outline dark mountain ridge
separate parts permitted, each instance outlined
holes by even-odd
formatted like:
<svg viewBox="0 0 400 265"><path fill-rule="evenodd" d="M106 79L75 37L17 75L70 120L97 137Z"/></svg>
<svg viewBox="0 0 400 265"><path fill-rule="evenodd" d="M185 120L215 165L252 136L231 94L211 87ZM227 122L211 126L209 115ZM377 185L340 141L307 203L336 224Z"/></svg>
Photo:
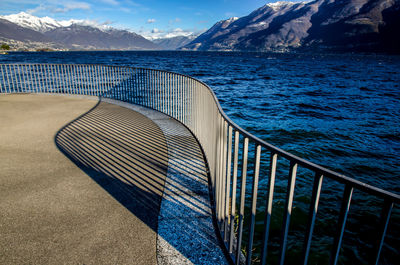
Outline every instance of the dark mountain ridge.
<svg viewBox="0 0 400 265"><path fill-rule="evenodd" d="M400 53L400 0L319 0L306 3L279 2L266 5L254 11L247 16L237 19L230 19L217 22L214 26L187 45L182 49L199 50L224 50L259 51L313 50L317 49L349 51L368 51Z"/></svg>

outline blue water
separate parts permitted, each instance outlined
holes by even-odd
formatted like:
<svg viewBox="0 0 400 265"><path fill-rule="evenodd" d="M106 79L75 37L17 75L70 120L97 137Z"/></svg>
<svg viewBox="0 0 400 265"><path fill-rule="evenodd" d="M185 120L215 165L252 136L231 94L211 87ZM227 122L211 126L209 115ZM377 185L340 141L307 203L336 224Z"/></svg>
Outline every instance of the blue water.
<svg viewBox="0 0 400 265"><path fill-rule="evenodd" d="M164 52L61 52L39 53L12 53L0 56L0 63L79 63L120 65L160 69L187 74L207 83L215 92L224 110L232 120L253 134L281 148L318 164L375 186L400 194L400 56L353 54L283 54L249 53L195 52ZM400 226L398 222L399 218L394 218L385 254L384 261L390 264L400 257L399 250ZM361 255L369 250L353 250L349 247L344 251L351 260L361 264L367 261ZM347 236L354 238L358 235L359 241L364 242L361 235L369 232L371 228L366 228ZM327 197L340 204L339 195L334 194ZM355 220L369 218L364 214L359 214L356 210ZM321 229L331 229L327 224L330 220L320 223ZM323 264L325 260L317 255L314 263ZM304 207L299 207L299 220L305 213ZM357 222L350 222L349 227L356 227ZM320 244L325 244L328 240L321 239ZM363 196L355 193L355 198ZM300 203L302 198L298 196Z"/></svg>

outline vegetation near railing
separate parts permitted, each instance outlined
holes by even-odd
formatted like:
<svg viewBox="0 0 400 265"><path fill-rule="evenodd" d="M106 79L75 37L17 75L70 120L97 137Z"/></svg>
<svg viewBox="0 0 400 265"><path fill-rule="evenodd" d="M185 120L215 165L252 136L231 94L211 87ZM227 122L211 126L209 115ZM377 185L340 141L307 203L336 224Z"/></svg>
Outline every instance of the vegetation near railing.
<svg viewBox="0 0 400 265"><path fill-rule="evenodd" d="M363 259L371 263L378 263L394 205L400 203L400 196L331 171L286 152L250 134L231 121L224 113L211 89L203 83L193 78L179 74L157 70L97 65L25 64L1 64L0 69L0 93L58 93L100 96L140 105L157 110L177 119L189 128L201 144L208 164L219 232L234 263L274 263L285 264L285 258L295 259L295 263L307 264L312 255L318 261L318 251L326 252L326 248L330 248L329 260L330 264L336 264L340 257L352 196L355 191L366 201L372 200L375 208L381 211L379 218L374 213L370 219L373 233L369 256ZM318 222L317 214L323 189L323 182L330 182L330 192L344 192L339 200L327 201L325 207L330 209L330 214L336 215L336 230L327 229L324 237L319 237L319 244L316 251L312 254L312 241L314 237L314 228ZM339 201L341 205L339 212L332 208ZM308 206L308 214L303 213L297 208L304 208ZM294 202L298 196L300 207L294 207ZM297 243L300 236L303 243Z"/></svg>

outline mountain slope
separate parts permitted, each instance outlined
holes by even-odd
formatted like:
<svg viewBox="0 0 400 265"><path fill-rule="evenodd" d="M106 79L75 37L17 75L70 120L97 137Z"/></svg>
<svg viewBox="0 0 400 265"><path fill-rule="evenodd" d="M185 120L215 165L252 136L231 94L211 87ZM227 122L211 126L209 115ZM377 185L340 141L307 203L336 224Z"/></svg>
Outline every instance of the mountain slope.
<svg viewBox="0 0 400 265"><path fill-rule="evenodd" d="M46 42L50 42L50 39L45 36L41 33L27 28L22 27L4 19L0 19L0 37L1 37L5 39L11 39L19 41L25 41Z"/></svg>
<svg viewBox="0 0 400 265"><path fill-rule="evenodd" d="M177 37L166 38L162 38L153 40L153 42L161 47L166 50L175 50L180 48L191 42L194 38L190 36L175 36Z"/></svg>
<svg viewBox="0 0 400 265"><path fill-rule="evenodd" d="M399 25L400 15L399 0L318 0L306 3L279 2L266 5L256 10L247 16L237 19L231 19L218 22L211 28L183 48L197 50L232 50L263 51L297 49L322 49L360 51L379 51L400 52L399 40L400 36Z"/></svg>
<svg viewBox="0 0 400 265"><path fill-rule="evenodd" d="M160 49L157 45L137 34L122 30L115 30L101 31L100 29L88 26L74 24L67 27L60 27L46 32L43 34L53 41L58 43L62 43L71 49L90 49L113 50L127 50L150 49Z"/></svg>
<svg viewBox="0 0 400 265"><path fill-rule="evenodd" d="M18 14L0 17L0 40L10 44L15 49L30 50L34 50L46 48L56 49L93 50L150 50L161 49L159 46L139 35L135 33L124 30L114 29L108 26L94 25L88 25L88 22L79 20L57 21L49 17L39 18L22 12Z"/></svg>

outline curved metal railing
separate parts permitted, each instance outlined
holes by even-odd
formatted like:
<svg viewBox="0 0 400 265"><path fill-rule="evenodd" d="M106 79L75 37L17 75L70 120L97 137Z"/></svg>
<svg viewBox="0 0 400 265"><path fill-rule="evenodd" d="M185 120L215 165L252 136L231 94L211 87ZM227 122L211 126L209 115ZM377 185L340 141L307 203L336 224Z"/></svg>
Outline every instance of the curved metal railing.
<svg viewBox="0 0 400 265"><path fill-rule="evenodd" d="M225 114L212 90L204 83L188 76L164 71L138 68L94 65L48 64L0 64L0 93L56 93L100 96L140 105L160 111L178 120L189 128L201 144L208 164L216 216L220 234L234 263L239 264L243 262L252 263L254 243L254 234L256 223L256 214L262 211L264 216L262 234L262 242L258 244L260 253L258 263L266 264L267 258L276 176L280 165L277 159L284 160L288 165L288 176L278 258L280 264L284 264L288 243L289 224L291 219L297 173L299 168L307 169L313 173L313 184L302 254L302 263L307 264L309 257L311 243L324 177L345 185L330 257L330 264L337 264L354 189L384 200L380 207L381 211L379 226L376 230L376 243L373 249L374 253L373 264L378 263L386 232L394 204L400 204L400 196L334 172L282 150L254 136L237 125ZM259 188L265 189L266 195L263 208L257 206ZM267 184L259 187L260 170L268 173ZM251 193L247 192L247 184L251 184ZM254 150L254 156L249 155L249 148ZM245 209L250 213L246 216ZM246 177L251 173L251 178Z"/></svg>

